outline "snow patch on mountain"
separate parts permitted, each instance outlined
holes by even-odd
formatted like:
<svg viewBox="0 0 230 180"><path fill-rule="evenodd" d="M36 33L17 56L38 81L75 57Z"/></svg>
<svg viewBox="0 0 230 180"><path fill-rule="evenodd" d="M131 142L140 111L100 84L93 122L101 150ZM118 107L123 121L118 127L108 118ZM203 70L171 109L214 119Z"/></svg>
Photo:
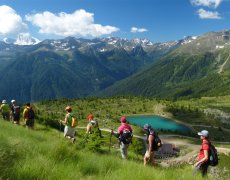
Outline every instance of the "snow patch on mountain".
<svg viewBox="0 0 230 180"><path fill-rule="evenodd" d="M7 44L11 44L15 43L16 40L11 38L4 38L3 41L4 42Z"/></svg>

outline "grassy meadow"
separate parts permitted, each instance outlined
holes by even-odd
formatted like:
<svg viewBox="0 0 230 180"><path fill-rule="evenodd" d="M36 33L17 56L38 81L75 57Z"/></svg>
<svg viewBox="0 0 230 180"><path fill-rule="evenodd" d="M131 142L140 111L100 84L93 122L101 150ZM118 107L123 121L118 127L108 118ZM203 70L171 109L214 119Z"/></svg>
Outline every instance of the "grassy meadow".
<svg viewBox="0 0 230 180"><path fill-rule="evenodd" d="M192 176L192 166L186 164L174 165L165 169L159 165L155 167L143 167L142 156L135 158L135 154L130 151L130 158L125 161L121 160L119 152L116 148L111 148L111 152L109 152L107 144L104 144L101 152L94 152L82 148L82 135L84 131L78 132L76 144L73 144L64 138L61 133L55 130L36 124L35 130L26 129L25 127L13 125L12 123L6 122L0 119L0 124L1 128L0 135L0 175L2 179L115 179L139 179L202 179L200 175ZM228 162L230 159L230 155L225 157ZM220 168L226 168L224 164ZM105 136L105 140L108 141L107 136ZM211 174L208 179L212 179ZM226 174L227 177L230 174Z"/></svg>

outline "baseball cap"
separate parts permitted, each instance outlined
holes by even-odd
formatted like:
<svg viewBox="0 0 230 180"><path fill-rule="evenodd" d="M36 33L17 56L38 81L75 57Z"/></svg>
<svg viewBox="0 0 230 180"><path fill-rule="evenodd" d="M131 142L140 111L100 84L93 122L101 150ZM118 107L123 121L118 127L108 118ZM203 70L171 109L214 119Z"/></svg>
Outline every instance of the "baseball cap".
<svg viewBox="0 0 230 180"><path fill-rule="evenodd" d="M92 120L94 118L92 114L89 114L88 116L88 120Z"/></svg>
<svg viewBox="0 0 230 180"><path fill-rule="evenodd" d="M120 119L120 122L125 123L126 123L126 117L122 116Z"/></svg>
<svg viewBox="0 0 230 180"><path fill-rule="evenodd" d="M199 132L198 133L199 136L208 137L209 136L209 132L206 130L201 130L203 131Z"/></svg>
<svg viewBox="0 0 230 180"><path fill-rule="evenodd" d="M143 126L144 130L147 130L151 129L151 125L150 124L146 124Z"/></svg>

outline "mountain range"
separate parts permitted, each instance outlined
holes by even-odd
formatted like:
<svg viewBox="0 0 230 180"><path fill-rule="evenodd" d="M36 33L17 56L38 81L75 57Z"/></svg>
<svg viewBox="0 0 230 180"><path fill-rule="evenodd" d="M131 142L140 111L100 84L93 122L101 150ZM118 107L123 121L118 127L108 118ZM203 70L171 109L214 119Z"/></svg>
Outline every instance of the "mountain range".
<svg viewBox="0 0 230 180"><path fill-rule="evenodd" d="M148 69L139 72L117 83L98 94L101 95L138 95L151 96L163 98L186 98L206 96L216 96L230 94L230 31L223 31L221 32L210 32L196 38L192 41L188 41L172 51L166 54L152 64Z"/></svg>
<svg viewBox="0 0 230 180"><path fill-rule="evenodd" d="M74 98L85 97L91 95L107 96L114 95L139 95L161 97L191 97L206 94L213 95L218 94L229 93L229 77L230 31L212 32L196 37L187 37L181 40L162 43L154 43L146 39L127 39L111 37L107 38L87 39L68 37L64 39L54 40L48 39L40 42L37 40L32 41L27 36L27 41L24 40L26 36L21 36L21 42L31 42L29 43L15 43L15 40L6 39L0 42L0 98L5 99L16 99L21 102L32 101L36 101L44 99L65 98ZM202 87L197 88L198 85L202 85Z"/></svg>

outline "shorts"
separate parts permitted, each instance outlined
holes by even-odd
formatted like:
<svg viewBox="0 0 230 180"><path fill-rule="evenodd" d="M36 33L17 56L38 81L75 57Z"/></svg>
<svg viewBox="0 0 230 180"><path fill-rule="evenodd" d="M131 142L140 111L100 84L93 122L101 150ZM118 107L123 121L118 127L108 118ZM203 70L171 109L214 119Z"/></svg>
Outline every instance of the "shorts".
<svg viewBox="0 0 230 180"><path fill-rule="evenodd" d="M13 121L17 121L17 123L20 119L20 116L18 115L13 115Z"/></svg>
<svg viewBox="0 0 230 180"><path fill-rule="evenodd" d="M74 137L75 133L75 129L68 126L65 126L64 131L64 136L66 137L67 136Z"/></svg>
<svg viewBox="0 0 230 180"><path fill-rule="evenodd" d="M33 127L34 125L34 119L30 119L26 120L26 121L25 125L29 127Z"/></svg>
<svg viewBox="0 0 230 180"><path fill-rule="evenodd" d="M196 171L200 171L203 177L207 175L208 167L209 166L208 163L205 163L201 164L196 167L195 166L194 173L195 175Z"/></svg>

